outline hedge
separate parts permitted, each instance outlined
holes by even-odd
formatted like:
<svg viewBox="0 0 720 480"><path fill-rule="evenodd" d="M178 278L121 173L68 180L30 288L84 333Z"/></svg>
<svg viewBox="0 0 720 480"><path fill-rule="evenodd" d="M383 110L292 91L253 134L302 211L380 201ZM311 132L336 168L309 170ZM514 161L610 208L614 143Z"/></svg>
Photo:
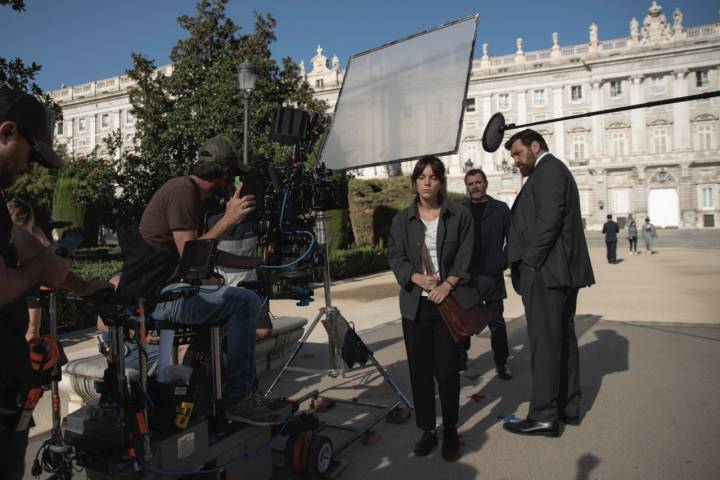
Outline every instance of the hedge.
<svg viewBox="0 0 720 480"><path fill-rule="evenodd" d="M62 331L94 326L96 321L96 312L92 306L82 302L72 301L67 299L66 291L62 290L57 293L58 327ZM73 262L72 271L80 277L86 280L109 280L116 272L120 271L122 264L121 260L113 258L101 260L79 260ZM80 256L84 254L107 254L108 248L102 249L82 249L78 252Z"/></svg>
<svg viewBox="0 0 720 480"><path fill-rule="evenodd" d="M387 252L385 248L372 246L365 246L342 250L330 251L330 264L331 276L333 280L337 280L362 275L388 270L387 256Z"/></svg>
<svg viewBox="0 0 720 480"><path fill-rule="evenodd" d="M354 179L349 182L349 210L355 242L357 246L386 245L392 221L395 214L409 205L415 196L408 176L380 179L364 180ZM464 193L448 192L447 199L461 204L467 198Z"/></svg>

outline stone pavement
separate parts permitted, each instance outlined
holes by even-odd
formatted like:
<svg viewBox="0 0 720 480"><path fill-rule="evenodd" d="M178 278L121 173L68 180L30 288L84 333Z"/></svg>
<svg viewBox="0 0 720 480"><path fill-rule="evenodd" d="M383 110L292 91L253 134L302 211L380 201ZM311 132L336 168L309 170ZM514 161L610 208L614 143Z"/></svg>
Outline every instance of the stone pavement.
<svg viewBox="0 0 720 480"><path fill-rule="evenodd" d="M383 440L373 445L354 444L340 456L348 463L341 479L414 477L422 479L605 479L628 478L639 479L720 478L720 459L717 455L720 420L720 314L720 242L702 240L702 248L659 243L657 255L628 257L624 248L618 248L622 263L608 266L601 242L591 240L591 255L598 285L580 292L577 319L585 409L588 413L580 427L568 427L560 439L516 437L502 430L500 417L526 415L530 384L529 359L526 329L520 299L512 290L505 305L514 380L505 382L495 378L488 334L473 340L468 371L462 378L460 433L464 436L463 458L453 465L443 461L438 452L426 458L414 458L410 451L419 434L413 423L403 426L381 423L375 428ZM397 303L398 288L388 272L339 282L332 288L333 302L354 325L379 360L408 395L410 390ZM331 396L381 402L395 398L375 370L363 370L338 380L289 372L276 389L277 394L296 396L316 388ZM325 329L318 325L300 354L296 365L320 368L328 367ZM323 304L322 289L316 291L316 303L301 309L288 300L271 303L275 314L305 315L311 320ZM340 406L325 414L325 418L346 423L358 423L367 417L368 411ZM74 349L91 348L81 333L76 333ZM260 379L265 387L272 381L272 373ZM480 402L468 398L475 393ZM331 433L337 442L342 435Z"/></svg>

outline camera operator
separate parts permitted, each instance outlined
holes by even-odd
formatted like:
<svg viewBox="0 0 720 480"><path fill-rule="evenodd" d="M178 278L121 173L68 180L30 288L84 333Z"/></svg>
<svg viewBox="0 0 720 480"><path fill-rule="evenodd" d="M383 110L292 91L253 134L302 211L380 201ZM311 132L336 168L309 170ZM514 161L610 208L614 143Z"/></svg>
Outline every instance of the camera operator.
<svg viewBox="0 0 720 480"><path fill-rule="evenodd" d="M221 135L208 140L200 150L190 176L176 177L165 183L154 195L143 213L139 227L140 235L153 250L166 252L175 256L181 256L186 242L198 239L220 239L234 226L248 217L256 209L253 195L240 196L241 188L237 189L226 205L224 215L205 234L201 233L203 227L202 202L213 196L224 196L229 189L233 179L241 168L236 148L230 140ZM249 290L226 286L201 286L195 295L159 303L153 314L153 318L180 324L226 325L227 359L227 373L223 396L226 402L225 415L228 419L256 425L273 425L281 418L268 409L263 397L254 392L255 378L255 331L260 301L257 295ZM218 265L238 269L254 269L261 263L260 259L219 251L216 261ZM173 283L164 288L163 293L189 288L187 284Z"/></svg>
<svg viewBox="0 0 720 480"><path fill-rule="evenodd" d="M49 110L32 96L18 90L2 88L0 92L0 364L2 368L0 375L0 470L6 479L21 479L24 472L24 460L29 428L16 431L24 398L18 398L33 374L28 345L25 336L28 329L28 312L25 300L26 291L32 287L42 285L53 288L62 287L68 288L81 295L88 295L106 286L106 282L86 282L69 272L69 262L56 254L57 245L44 246L29 232L14 225L5 204L3 190L12 187L20 175L31 173L36 162L50 168L59 168L62 163L52 148L53 118Z"/></svg>

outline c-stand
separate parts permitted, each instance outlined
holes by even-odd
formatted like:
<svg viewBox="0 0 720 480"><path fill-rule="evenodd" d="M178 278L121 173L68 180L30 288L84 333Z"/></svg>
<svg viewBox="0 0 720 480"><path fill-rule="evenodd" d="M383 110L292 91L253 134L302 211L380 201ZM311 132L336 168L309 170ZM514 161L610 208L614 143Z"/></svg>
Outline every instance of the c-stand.
<svg viewBox="0 0 720 480"><path fill-rule="evenodd" d="M332 305L331 294L331 280L329 248L325 223L327 219L325 211L316 211L316 230L318 243L322 248L324 260L323 279L325 306L320 308L317 315L266 392L265 397L270 395L286 371L291 371L329 376L334 378L343 377L348 373L374 367L395 392L400 399L389 405L359 402L327 397L322 398L338 403L344 403L355 406L381 409L380 413L373 417L359 428L326 424L327 427L352 432L350 438L336 447L335 453L339 454L358 439L369 433L376 424L389 414L400 407L401 403L408 409L413 409L413 405L374 356L372 352L350 326L337 307ZM317 325L321 320L328 333L328 344L331 368L322 370L291 366ZM351 362L356 361L362 365L356 368L351 364L344 368L345 357ZM368 359L371 364L365 364ZM362 361L364 355L366 360Z"/></svg>

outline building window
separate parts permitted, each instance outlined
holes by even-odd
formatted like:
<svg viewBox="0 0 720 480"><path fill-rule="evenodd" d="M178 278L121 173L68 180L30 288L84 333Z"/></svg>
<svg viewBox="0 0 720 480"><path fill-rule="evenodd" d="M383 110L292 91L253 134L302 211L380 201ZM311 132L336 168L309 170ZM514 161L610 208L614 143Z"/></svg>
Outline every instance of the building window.
<svg viewBox="0 0 720 480"><path fill-rule="evenodd" d="M510 95L508 94L499 94L498 97L498 109L501 110L508 110L510 107Z"/></svg>
<svg viewBox="0 0 720 480"><path fill-rule="evenodd" d="M712 149L712 125L708 124L701 124L696 126L696 138L697 150L703 151Z"/></svg>
<svg viewBox="0 0 720 480"><path fill-rule="evenodd" d="M622 81L619 80L615 80L610 82L610 96L613 97L618 97L622 95Z"/></svg>
<svg viewBox="0 0 720 480"><path fill-rule="evenodd" d="M575 86L571 86L571 100L574 101L579 101L583 99L583 90L582 85L573 85Z"/></svg>
<svg viewBox="0 0 720 480"><path fill-rule="evenodd" d="M315 82L315 87L319 89L322 88L324 88L324 83L323 79L317 79Z"/></svg>
<svg viewBox="0 0 720 480"><path fill-rule="evenodd" d="M580 203L581 215L585 215L589 214L589 191L585 190L586 191L579 191Z"/></svg>
<svg viewBox="0 0 720 480"><path fill-rule="evenodd" d="M652 153L667 153L670 149L670 141L668 132L668 128L655 128L652 132Z"/></svg>
<svg viewBox="0 0 720 480"><path fill-rule="evenodd" d="M714 187L710 186L705 186L707 187L702 187L701 194L701 209L715 209L715 191Z"/></svg>
<svg viewBox="0 0 720 480"><path fill-rule="evenodd" d="M715 225L714 214L705 214L707 215L703 215L703 226L706 227L710 228L715 227Z"/></svg>
<svg viewBox="0 0 720 480"><path fill-rule="evenodd" d="M109 127L109 114L102 114L101 117L101 128L106 129Z"/></svg>
<svg viewBox="0 0 720 480"><path fill-rule="evenodd" d="M476 105L475 98L467 98L466 101L466 112L472 113L471 112L476 112Z"/></svg>
<svg viewBox="0 0 720 480"><path fill-rule="evenodd" d="M611 213L618 214L627 214L630 210L630 190L624 189L620 189L618 190L613 190L610 198L612 203L611 206Z"/></svg>
<svg viewBox="0 0 720 480"><path fill-rule="evenodd" d="M63 122L57 122L56 125L56 134L59 135L63 135Z"/></svg>
<svg viewBox="0 0 720 480"><path fill-rule="evenodd" d="M705 87L709 85L709 72L706 70L695 71L696 87Z"/></svg>
<svg viewBox="0 0 720 480"><path fill-rule="evenodd" d="M80 133L84 133L86 129L86 120L85 118L82 118L78 119L78 132Z"/></svg>
<svg viewBox="0 0 720 480"><path fill-rule="evenodd" d="M543 89L535 89L533 92L533 104L536 106L542 106L546 104L546 99L545 90Z"/></svg>
<svg viewBox="0 0 720 480"><path fill-rule="evenodd" d="M650 83L651 87L651 91L655 92L659 92L663 91L665 87L664 78L661 76L654 76L653 78L652 76Z"/></svg>
<svg viewBox="0 0 720 480"><path fill-rule="evenodd" d="M574 160L579 161L586 159L586 142L585 135L574 135L572 138L573 156Z"/></svg>
<svg viewBox="0 0 720 480"><path fill-rule="evenodd" d="M135 120L135 116L132 110L127 110L126 113L126 124L130 124L134 122Z"/></svg>
<svg viewBox="0 0 720 480"><path fill-rule="evenodd" d="M611 133L611 152L613 156L622 156L627 154L626 151L627 149L625 132L621 131L616 131Z"/></svg>

